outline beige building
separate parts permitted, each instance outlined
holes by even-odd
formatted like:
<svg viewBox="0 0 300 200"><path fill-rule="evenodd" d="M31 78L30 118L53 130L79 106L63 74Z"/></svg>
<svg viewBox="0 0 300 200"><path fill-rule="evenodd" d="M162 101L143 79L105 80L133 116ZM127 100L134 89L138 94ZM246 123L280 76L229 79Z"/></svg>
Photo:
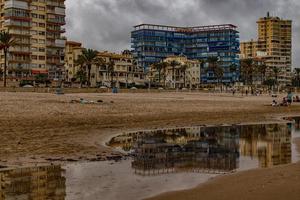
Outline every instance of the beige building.
<svg viewBox="0 0 300 200"><path fill-rule="evenodd" d="M166 87L173 88L184 88L189 87L187 88L198 87L200 84L200 65L201 63L197 60L190 60L185 56L170 56L163 61L167 63L168 63L165 74L164 73L162 69L161 74L161 83L159 84L163 84L165 78L166 86ZM158 71L152 66L150 70L150 77L152 81L157 82L158 80ZM178 64L175 68L175 80L173 80L173 67L169 65L172 61L176 61ZM186 69L183 68L183 66L186 66Z"/></svg>
<svg viewBox="0 0 300 200"><path fill-rule="evenodd" d="M9 78L13 79L17 74L13 72L18 69L29 70L30 74L39 73L40 69L43 73L46 69L50 79L59 79L63 73L64 57L65 40L61 35L66 31L63 27L65 24L65 0L4 0L0 0L1 10L0 30L7 30L13 35L17 42L14 46L10 48L10 52L8 56L8 62ZM3 68L4 62L4 55L1 55L1 65Z"/></svg>
<svg viewBox="0 0 300 200"><path fill-rule="evenodd" d="M72 80L76 79L76 74L79 69L80 66L77 66L75 63L78 58L82 53L83 48L81 43L72 41L68 41L66 42L65 53L65 81L72 82Z"/></svg>
<svg viewBox="0 0 300 200"><path fill-rule="evenodd" d="M116 87L130 87L138 85L144 85L145 83L143 70L136 65L133 59L132 53L127 50L119 54L105 51L103 52L99 52L99 57L103 59L105 63L114 62L114 75L113 79ZM94 66L94 75L91 80L92 84L93 85L111 86L111 74L108 70L107 66Z"/></svg>
<svg viewBox="0 0 300 200"><path fill-rule="evenodd" d="M258 37L257 41L251 40L253 41L243 42L241 44L241 59L252 58L257 58L257 57L265 59L265 62L268 67L267 74L269 76L274 76L272 72L274 70L271 68L278 68L279 70L278 81L280 85L286 85L291 84L292 54L292 20L286 20L271 16L269 14L265 17L261 18L257 21L258 27Z"/></svg>
<svg viewBox="0 0 300 200"><path fill-rule="evenodd" d="M91 69L91 86L94 87L98 86L98 87L102 86L111 87L111 73L108 69L108 63L112 61L114 64L114 70L113 79L115 86L120 87L130 87L138 85L145 85L144 74L142 69L137 67L133 59L132 55L130 51L126 50L120 54L104 51L98 53L98 57L102 59L105 62L101 65L97 66L93 65ZM81 66L76 66L76 61L82 53L83 48L81 43L76 42L72 41L67 41L65 50L66 54L65 61L65 69L66 73L65 76L65 80L69 82L74 82L76 79L76 74Z"/></svg>

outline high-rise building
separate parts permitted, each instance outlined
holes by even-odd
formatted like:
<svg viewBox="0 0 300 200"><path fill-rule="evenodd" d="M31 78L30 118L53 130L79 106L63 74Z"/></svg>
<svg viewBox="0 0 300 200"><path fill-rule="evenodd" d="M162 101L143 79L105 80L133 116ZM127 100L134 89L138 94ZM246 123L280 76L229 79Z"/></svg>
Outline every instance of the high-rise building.
<svg viewBox="0 0 300 200"><path fill-rule="evenodd" d="M266 17L261 18L257 21L258 27L258 38L256 41L242 42L241 45L241 58L253 58L257 57L264 58L265 62L268 67L268 76L272 76L272 72L275 67L279 70L278 79L279 84L284 85L292 84L291 83L292 53L292 20L287 20L281 19L278 17L273 17L268 13Z"/></svg>
<svg viewBox="0 0 300 200"><path fill-rule="evenodd" d="M50 79L59 78L62 72L64 61L64 54L65 40L61 35L66 31L63 27L65 24L65 0L0 0L1 12L0 30L5 30L12 34L16 40L16 44L10 48L10 51L8 57L8 65L9 77L12 78L15 76L14 70L19 69L26 69L30 72L33 68L36 72L39 69L48 71L49 77ZM4 54L1 57L1 66L4 66Z"/></svg>
<svg viewBox="0 0 300 200"><path fill-rule="evenodd" d="M180 27L146 24L142 24L134 27L134 29L131 34L134 59L136 59L139 66L143 67L146 72L151 64L159 62L170 56L186 55L188 59L206 60L209 57L218 57L224 72L223 82L234 82L238 77L238 73L230 71L230 66L234 64L239 67L239 61L238 57L239 49L239 33L236 26L230 24L209 26L187 27ZM201 73L201 83L210 83L217 82L217 80L213 73L209 72L210 73Z"/></svg>

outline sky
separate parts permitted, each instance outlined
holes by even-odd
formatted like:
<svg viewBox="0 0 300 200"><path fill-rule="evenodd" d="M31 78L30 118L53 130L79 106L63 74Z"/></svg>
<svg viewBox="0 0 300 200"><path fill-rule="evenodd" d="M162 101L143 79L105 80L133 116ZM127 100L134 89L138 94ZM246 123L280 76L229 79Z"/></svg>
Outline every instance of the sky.
<svg viewBox="0 0 300 200"><path fill-rule="evenodd" d="M300 0L66 0L67 14L66 37L70 40L82 42L85 48L92 48L100 51L105 50L119 52L125 49L130 49L130 33L135 25L143 23L152 23L165 25L184 26L200 26L204 25L229 24L237 25L240 35L241 41L244 41L257 38L257 27L256 22L258 18L266 16L268 10L271 15L280 17L280 18L293 20L293 67L300 67L300 25L298 19L300 20Z"/></svg>

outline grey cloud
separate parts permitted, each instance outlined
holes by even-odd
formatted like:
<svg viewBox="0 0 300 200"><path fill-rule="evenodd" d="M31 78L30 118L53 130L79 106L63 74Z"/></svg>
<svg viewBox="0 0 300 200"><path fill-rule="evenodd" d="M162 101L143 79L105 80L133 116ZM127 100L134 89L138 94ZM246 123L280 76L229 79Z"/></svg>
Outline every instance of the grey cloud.
<svg viewBox="0 0 300 200"><path fill-rule="evenodd" d="M72 40L82 41L86 47L93 48L100 50L107 50L120 52L121 50L130 48L130 32L133 26L140 23L150 23L165 24L181 26L204 25L228 23L236 24L239 28L241 40L248 40L252 38L256 38L257 33L256 22L258 18L266 15L267 11L274 15L293 20L294 59L294 67L300 66L300 49L297 45L300 41L300 27L296 20L300 17L298 12L300 8L300 4L299 0L66 0L67 10L67 37Z"/></svg>

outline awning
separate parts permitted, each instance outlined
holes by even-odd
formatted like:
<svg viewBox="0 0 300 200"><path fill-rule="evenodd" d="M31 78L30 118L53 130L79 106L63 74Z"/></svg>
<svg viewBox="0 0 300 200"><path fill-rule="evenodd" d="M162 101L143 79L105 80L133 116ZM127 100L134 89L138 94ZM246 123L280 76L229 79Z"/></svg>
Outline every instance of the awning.
<svg viewBox="0 0 300 200"><path fill-rule="evenodd" d="M39 69L32 69L31 72L33 75L38 74L48 74L48 70L46 69L41 69L37 68Z"/></svg>

